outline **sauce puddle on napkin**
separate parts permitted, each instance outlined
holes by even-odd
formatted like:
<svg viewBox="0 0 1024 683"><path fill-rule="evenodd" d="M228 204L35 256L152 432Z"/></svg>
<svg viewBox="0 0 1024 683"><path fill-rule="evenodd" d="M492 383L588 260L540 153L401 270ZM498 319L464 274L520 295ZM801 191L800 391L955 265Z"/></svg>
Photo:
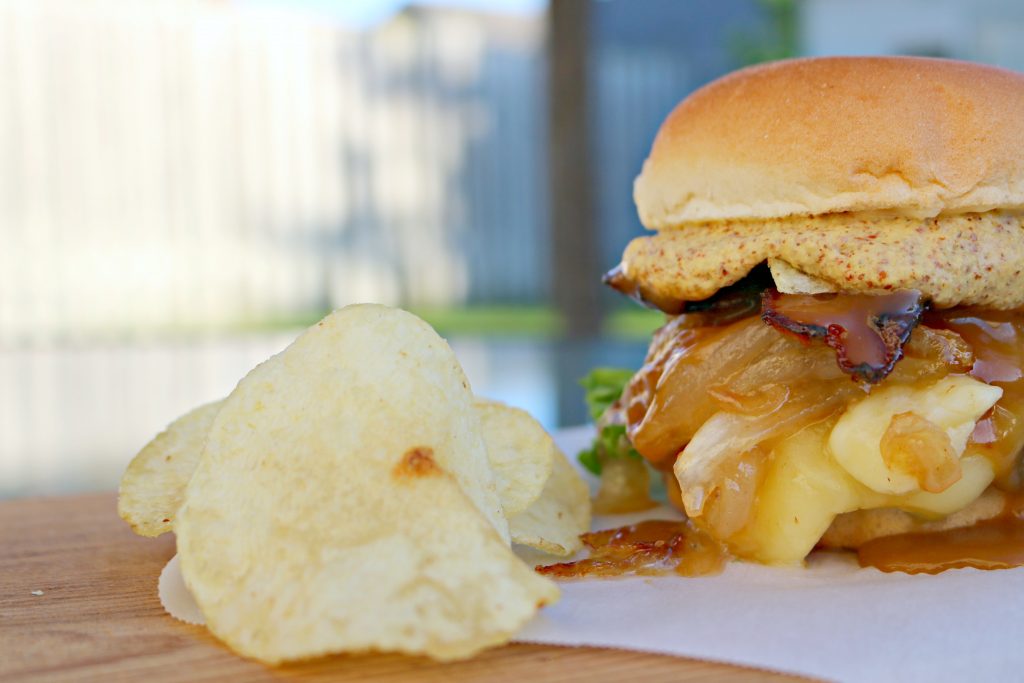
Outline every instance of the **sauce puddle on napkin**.
<svg viewBox="0 0 1024 683"><path fill-rule="evenodd" d="M720 544L685 520L649 520L616 528L583 534L581 539L590 552L590 557L576 561L536 567L539 573L558 579L639 575L646 576L668 574L687 576L701 576L721 573L729 556Z"/></svg>

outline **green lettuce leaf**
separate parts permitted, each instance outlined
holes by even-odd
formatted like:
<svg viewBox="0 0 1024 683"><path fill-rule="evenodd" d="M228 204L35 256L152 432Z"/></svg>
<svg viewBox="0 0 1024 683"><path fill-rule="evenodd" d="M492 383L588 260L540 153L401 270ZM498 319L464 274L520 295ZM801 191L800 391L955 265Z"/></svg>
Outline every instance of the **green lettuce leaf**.
<svg viewBox="0 0 1024 683"><path fill-rule="evenodd" d="M634 374L632 370L617 368L596 368L579 382L585 391L585 399L592 419L598 421L609 407L620 397L628 382ZM625 425L617 424L608 424L601 427L591 447L580 452L577 456L580 463L589 471L596 475L600 475L604 459L615 457L631 457L639 459L641 457L627 439Z"/></svg>
<svg viewBox="0 0 1024 683"><path fill-rule="evenodd" d="M585 389L585 399L592 419L598 420L608 407L620 397L626 385L635 373L629 369L603 367L605 368L596 368L578 382Z"/></svg>

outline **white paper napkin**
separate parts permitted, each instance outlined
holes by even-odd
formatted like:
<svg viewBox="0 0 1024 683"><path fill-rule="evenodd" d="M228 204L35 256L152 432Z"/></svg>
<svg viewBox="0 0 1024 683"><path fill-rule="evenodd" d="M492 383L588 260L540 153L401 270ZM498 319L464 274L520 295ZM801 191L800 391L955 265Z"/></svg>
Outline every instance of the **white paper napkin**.
<svg viewBox="0 0 1024 683"><path fill-rule="evenodd" d="M952 570L933 576L883 573L831 555L812 559L807 569L781 569L734 562L719 576L696 578L664 577L563 581L561 602L546 609L517 636L518 641L560 645L623 648L739 664L839 681L979 681L1024 679L1024 568L998 571ZM173 558L160 581L162 602L172 615L194 618L197 612L187 592L165 590L181 581ZM608 528L646 519L676 517L672 510L661 508L636 515L595 518L594 529ZM591 429L579 428L556 433L561 448L571 456L591 439Z"/></svg>

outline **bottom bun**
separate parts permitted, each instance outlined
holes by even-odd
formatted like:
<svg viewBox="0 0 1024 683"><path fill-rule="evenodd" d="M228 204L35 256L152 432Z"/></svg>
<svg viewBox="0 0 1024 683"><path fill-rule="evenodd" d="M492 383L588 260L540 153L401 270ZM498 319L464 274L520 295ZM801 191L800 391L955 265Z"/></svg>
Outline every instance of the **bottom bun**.
<svg viewBox="0 0 1024 683"><path fill-rule="evenodd" d="M1007 495L997 489L991 487L966 507L941 519L928 521L896 508L881 508L854 511L837 516L820 541L819 547L835 549L856 549L870 541L878 538L908 533L935 532L972 526L977 523L1002 515L1007 502Z"/></svg>

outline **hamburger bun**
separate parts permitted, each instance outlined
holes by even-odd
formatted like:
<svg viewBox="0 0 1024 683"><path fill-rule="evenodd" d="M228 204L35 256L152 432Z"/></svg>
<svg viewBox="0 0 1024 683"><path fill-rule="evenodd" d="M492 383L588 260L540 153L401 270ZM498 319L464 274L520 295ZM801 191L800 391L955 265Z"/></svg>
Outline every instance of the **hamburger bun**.
<svg viewBox="0 0 1024 683"><path fill-rule="evenodd" d="M827 58L786 61L740 71L697 91L677 106L662 126L634 190L640 218L655 234L634 239L605 283L674 317L656 333L647 357L618 400L626 435L637 452L657 467L670 462L679 494L670 498L701 528L741 558L772 564L800 563L814 547L857 548L862 562L887 570L905 540L873 542L892 535L950 530L1005 516L1018 505L997 487L1015 481L1024 437L1014 426L1024 415L1024 315L1024 76L987 66L919 58ZM891 294L885 296L785 297L785 293ZM704 305L694 306L752 273L752 277ZM977 306L948 313L927 309Z"/></svg>
<svg viewBox="0 0 1024 683"><path fill-rule="evenodd" d="M681 102L663 123L634 188L641 223L659 233L632 241L624 254L620 277L650 302L701 301L743 278L758 264L768 261L780 291L885 293L897 289L919 289L936 308L973 305L1010 311L1024 304L1024 75L993 67L947 60L903 57L835 57L783 61L742 70L705 86Z"/></svg>
<svg viewBox="0 0 1024 683"><path fill-rule="evenodd" d="M1000 490L990 487L979 497L964 508L941 519L928 520L894 508L884 508L864 509L842 514L835 518L819 543L820 547L835 549L856 549L877 538L910 533L924 533L969 527L981 522L998 518L1004 515L1007 503L1007 495Z"/></svg>
<svg viewBox="0 0 1024 683"><path fill-rule="evenodd" d="M687 222L758 219L882 210L920 218L942 214L1024 208L1024 75L993 67L950 60L900 57L833 57L782 61L740 70L697 90L677 106L661 127L633 192L642 223L649 229L662 230Z"/></svg>

